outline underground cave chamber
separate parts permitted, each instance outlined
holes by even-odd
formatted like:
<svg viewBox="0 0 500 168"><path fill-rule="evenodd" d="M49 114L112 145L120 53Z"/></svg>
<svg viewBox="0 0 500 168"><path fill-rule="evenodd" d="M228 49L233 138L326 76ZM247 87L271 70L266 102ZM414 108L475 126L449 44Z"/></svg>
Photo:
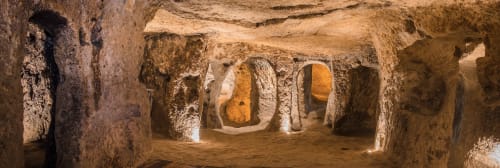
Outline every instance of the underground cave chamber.
<svg viewBox="0 0 500 168"><path fill-rule="evenodd" d="M315 0L299 1L238 1L216 0L212 2L181 0L67 1L4 1L0 3L0 148L0 167L135 167L144 168L167 167L299 167L423 167L500 168L500 3L494 0L457 2L428 0L422 1L352 1Z"/></svg>

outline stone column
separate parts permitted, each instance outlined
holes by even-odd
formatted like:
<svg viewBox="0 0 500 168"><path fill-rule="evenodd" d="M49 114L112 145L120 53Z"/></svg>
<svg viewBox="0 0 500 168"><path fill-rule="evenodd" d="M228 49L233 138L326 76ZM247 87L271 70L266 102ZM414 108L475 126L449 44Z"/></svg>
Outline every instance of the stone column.
<svg viewBox="0 0 500 168"><path fill-rule="evenodd" d="M153 34L147 36L146 54L141 76L142 81L150 88L156 89L153 99L157 103L153 105L153 115L160 116L160 118L153 118L153 125L161 128L159 133L164 134L174 139L189 141L195 141L199 138L200 116L202 98L204 94L204 72L205 74L209 63L204 57L206 43L204 35L197 35L185 36L163 33Z"/></svg>
<svg viewBox="0 0 500 168"><path fill-rule="evenodd" d="M482 121L481 125L482 127L483 134L493 136L500 139L500 123L498 122L500 119L500 37L499 33L489 33L484 40L485 48L485 57L479 58L476 60L478 73L477 73L479 82L485 94L485 99L484 101L487 107L486 112L480 116Z"/></svg>
<svg viewBox="0 0 500 168"><path fill-rule="evenodd" d="M402 160L402 165L442 167L446 167L449 155L449 145L451 140L453 119L455 109L456 89L458 77L458 61L461 48L465 48L464 39L457 37L426 39L417 41L402 50L394 50L378 57L385 58L381 64L382 72L381 112L377 128L376 143L376 149L383 150Z"/></svg>
<svg viewBox="0 0 500 168"><path fill-rule="evenodd" d="M325 123L332 123L332 130L335 130L336 126L339 121L345 114L346 109L347 105L350 95L349 91L350 91L349 71L348 70L350 66L342 63L337 62L333 62L333 66L332 70L333 76L332 82L334 87L332 89L331 95L329 98L329 104L333 106L327 110L327 114L325 119Z"/></svg>
<svg viewBox="0 0 500 168"><path fill-rule="evenodd" d="M278 89L278 104L277 113L275 113L274 121L274 125L278 126L278 129L286 132L291 131L291 123L290 119L292 104L292 99L293 77L293 68L294 64L292 58L282 57L277 60L275 64L276 66L276 70Z"/></svg>

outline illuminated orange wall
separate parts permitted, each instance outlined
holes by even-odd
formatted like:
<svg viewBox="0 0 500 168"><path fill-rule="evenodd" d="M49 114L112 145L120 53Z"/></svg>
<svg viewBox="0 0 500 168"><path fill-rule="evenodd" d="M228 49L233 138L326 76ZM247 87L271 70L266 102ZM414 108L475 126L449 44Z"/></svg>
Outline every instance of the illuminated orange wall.
<svg viewBox="0 0 500 168"><path fill-rule="evenodd" d="M251 78L251 72L249 66L245 64L242 64L236 69L235 74L236 78L235 83L235 87L233 92L233 96L228 102L226 108L226 113L227 119L233 122L238 123L243 123L251 121L251 108L250 104L251 100L251 87L252 83Z"/></svg>
<svg viewBox="0 0 500 168"><path fill-rule="evenodd" d="M331 85L332 77L330 72L328 68L322 65L313 64L312 67L312 78L311 93L314 98L323 101L327 101L329 96L329 94L332 88Z"/></svg>

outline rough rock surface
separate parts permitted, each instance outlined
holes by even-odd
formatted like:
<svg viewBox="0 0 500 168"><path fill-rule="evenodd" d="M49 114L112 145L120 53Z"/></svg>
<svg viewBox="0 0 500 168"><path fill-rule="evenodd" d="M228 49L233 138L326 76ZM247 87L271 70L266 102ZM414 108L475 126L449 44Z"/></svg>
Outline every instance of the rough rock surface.
<svg viewBox="0 0 500 168"><path fill-rule="evenodd" d="M305 129L302 120L305 108L300 91L301 69L310 64L322 64L330 70L333 80L326 104L323 124L331 126L331 131L360 126L372 128L376 117L375 150L391 156L402 167L481 167L492 161L481 155L491 150L500 137L500 48L498 44L500 40L500 3L495 0L427 0L423 1L403 0L307 0L245 1L225 0L203 1L179 0L168 1L150 0L99 1L0 0L0 167L22 167L23 159L22 146L24 142L50 137L50 122L54 124L53 135L55 146L49 147L47 161L59 167L136 167L146 160L151 150L151 130L182 140L196 140L201 126L225 130L220 114L219 99L226 75L233 65L255 58L266 60L265 72L255 71L251 88L263 88L250 94L250 109L266 116L269 122L265 127L269 130L296 131ZM35 41L52 41L53 51L49 47L41 49L40 42L30 43L30 32L43 32ZM470 55L480 43L484 43L484 57L467 61ZM57 67L45 65L51 52ZM263 83L274 83L273 87L264 87ZM56 78L39 78L44 75Z"/></svg>
<svg viewBox="0 0 500 168"><path fill-rule="evenodd" d="M24 55L21 86L23 86L23 92L24 96L23 100L24 112L24 128L23 137L24 143L45 139L49 133L49 127L51 123L55 108L55 93L58 81L57 79L59 75L54 61L53 50L53 37L48 36L37 26L33 24L30 24L25 47L26 57Z"/></svg>
<svg viewBox="0 0 500 168"><path fill-rule="evenodd" d="M242 125L238 126L239 124L252 123L258 122L258 118L257 121L252 115L254 110L252 104L256 102L251 101L252 96L252 92L255 92L251 84L254 83L255 79L252 79L252 73L249 66L245 63L235 67L235 81L233 81L235 86L233 89L231 98L226 104L222 106L219 113L223 119L224 124L237 127L241 127Z"/></svg>
<svg viewBox="0 0 500 168"><path fill-rule="evenodd" d="M425 8L414 8L407 16L395 15L397 10L381 12L379 16L382 20L391 21L376 25L380 31L374 34L374 42L380 62L382 83L381 102L381 114L379 118L377 133L376 148L387 152L400 160L402 165L429 165L444 167L448 165L463 165L463 163L449 162L453 126L456 103L456 97L458 78L458 61L465 50L465 43L472 39L497 32L494 28L498 21L486 19L480 16L486 13L497 15L498 13L492 11L495 5L479 3L448 4L444 1L443 4ZM475 124L477 130L482 130L474 134L460 134L459 139L468 139L475 142L482 135L496 135L490 130L483 130L484 122L467 120L473 123L461 123L465 128ZM474 115L478 116L495 116L483 111L475 111L464 112L464 116ZM467 151L471 149L470 145L460 147L460 151ZM492 124L486 127L493 128L498 124ZM465 16L464 20L458 19ZM495 76L494 73L488 75ZM478 73L480 79L481 73Z"/></svg>
<svg viewBox="0 0 500 168"><path fill-rule="evenodd" d="M350 91L351 95L347 105L347 110L346 115L341 118L337 123L336 121L334 128L335 128L334 132L340 134L353 134L374 133L376 128L379 110L378 105L378 97L380 85L380 80L378 76L378 70L361 66L350 70L349 74L351 79L350 80L351 84Z"/></svg>
<svg viewBox="0 0 500 168"><path fill-rule="evenodd" d="M23 100L20 74L23 52L23 40L26 30L25 24L22 20L26 18L25 4L17 3L17 1L2 0L0 3L0 74L0 109L2 109L0 113L0 167L23 167L23 151L22 147L23 141Z"/></svg>
<svg viewBox="0 0 500 168"><path fill-rule="evenodd" d="M153 91L152 120L153 128L158 132L173 138L183 140L191 140L194 129L200 127L200 120L199 109L203 109L200 104L203 87L204 72L208 69L205 56L206 41L204 35L182 36L171 34L153 34L146 37L147 45L145 49L145 60L142 66L141 76L141 80L147 87Z"/></svg>
<svg viewBox="0 0 500 168"><path fill-rule="evenodd" d="M150 151L149 110L146 91L137 78L144 44L142 34L145 23L144 9L147 5L141 1L110 2L92 1L84 2L28 1L19 2L6 0L2 2L1 36L3 42L1 51L2 69L2 104L2 131L0 159L0 167L22 167L22 136L23 96L21 88L21 64L25 54L23 51L29 24L34 23L46 32L54 36L54 59L60 73L56 96L54 131L56 152L50 153L50 157L55 157L54 164L60 167L132 167L144 160L146 155Z"/></svg>

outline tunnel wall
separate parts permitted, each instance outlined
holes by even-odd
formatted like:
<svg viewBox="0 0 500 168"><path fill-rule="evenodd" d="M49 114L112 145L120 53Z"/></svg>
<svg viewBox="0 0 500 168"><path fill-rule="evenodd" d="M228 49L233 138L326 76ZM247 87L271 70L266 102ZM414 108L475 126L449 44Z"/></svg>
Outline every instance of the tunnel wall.
<svg viewBox="0 0 500 168"><path fill-rule="evenodd" d="M27 53L24 57L23 63L21 84L23 88L24 98L23 96L24 119L23 123L24 127L23 138L24 143L39 141L46 139L49 133L49 129L55 109L55 91L58 80L57 79L59 75L54 61L53 52L53 37L48 36L44 31L34 24L29 24L27 39L25 45L25 49Z"/></svg>
<svg viewBox="0 0 500 168"><path fill-rule="evenodd" d="M210 108L203 111L202 118L209 121L202 121L208 123L207 128L214 128L219 131L230 134L236 134L257 131L267 129L276 111L277 97L277 85L275 72L268 60L258 57L254 57L250 56L244 60L234 60L230 59L220 60L210 60L209 70L207 76L213 76L213 79L205 80L205 86L211 86L205 89L211 93L206 96L205 100L215 100L207 103ZM243 107L250 108L252 119L244 123L237 125L227 121L225 114L229 110L226 106L237 98L241 99L237 92L241 92L240 88L243 83L245 90L249 89L245 96L245 102L238 106ZM244 81L238 81L238 77L242 75L237 73L244 64L248 69L244 69L249 76L245 75Z"/></svg>
<svg viewBox="0 0 500 168"><path fill-rule="evenodd" d="M29 17L25 10L27 6L16 1L8 0L1 0L0 3L0 76L1 81L0 86L0 115L0 167L23 167L23 103L22 89L20 84L21 78L20 73L23 53L23 45L26 28L26 23L22 21Z"/></svg>
<svg viewBox="0 0 500 168"><path fill-rule="evenodd" d="M203 90L203 83L205 78L204 74L209 65L204 57L206 43L204 35L181 36L175 34L161 33L159 34L150 34L145 37L147 42L145 50L144 64L142 66L141 77L141 81L146 84L148 88L153 90L152 97L153 101L152 114L152 127L155 132L162 134L175 139L190 141L194 128L200 128L200 114Z"/></svg>
<svg viewBox="0 0 500 168"><path fill-rule="evenodd" d="M334 129L334 133L341 134L359 134L370 133L375 131L379 111L378 102L380 83L379 74L377 69L370 68L362 66L356 67L349 70L349 84L348 97L345 114L340 118L338 120L333 127Z"/></svg>
<svg viewBox="0 0 500 168"><path fill-rule="evenodd" d="M276 111L277 105L277 80L275 72L273 68L269 62L265 59L261 58L251 58L247 61L253 68L253 75L255 80L255 84L254 86L256 90L255 94L257 101L256 107L258 112L257 115L260 120L259 124L264 126L267 128L272 118Z"/></svg>
<svg viewBox="0 0 500 168"><path fill-rule="evenodd" d="M2 71L2 80L12 82L2 84L1 88L7 89L1 97L9 97L8 102L1 104L3 110L1 119L7 119L0 128L10 131L2 131L1 146L0 159L0 167L22 167L22 113L23 115L20 75L23 45L29 18L39 12L51 11L68 20L68 25L58 33L63 34L54 41L60 45L55 48L56 62L61 73L56 98L55 132L57 151L57 167L133 167L144 161L150 151L149 110L146 91L136 78L139 74L141 57L144 44L142 33L145 23L144 11L146 4L142 1L115 1L111 2L93 1L78 3L71 1L28 1L22 3L4 0L0 8L2 12L1 30L6 32L0 36L3 42L1 50L2 64L7 64Z"/></svg>
<svg viewBox="0 0 500 168"><path fill-rule="evenodd" d="M483 120L492 116L486 116L484 112L488 109L485 101L485 94L479 82L478 78L477 59L485 56L485 45L480 45L464 58L460 60L460 69L462 88L459 88L462 95L457 94L457 100L461 108L455 110L460 115L456 115L454 119L454 135L449 163L449 167L462 167L467 160L469 160L469 153L474 147L480 138L486 138L491 136L488 131L484 132L484 128L489 129L490 126L495 126L495 124L485 122ZM492 124L490 125L482 125L484 124Z"/></svg>
<svg viewBox="0 0 500 168"><path fill-rule="evenodd" d="M264 58L269 62L269 66L273 69L276 76L276 107L269 125L266 129L278 131L276 130L290 131L290 125L291 99L292 95L291 95L293 71L293 52L286 51L272 47L242 43L219 43L210 46L208 54L210 59L216 62L213 66L214 74L224 74L227 72L227 68L234 64L239 60L241 61L246 60L250 63L254 60L258 61L262 58ZM223 79L217 79L217 76L225 76L223 75L214 75L216 76L212 87L216 89L211 89L211 93L215 92L218 93L217 87L219 89ZM216 102L214 101L209 104L210 108L207 110L209 115L215 116L216 114L215 106ZM267 108L271 109L271 104L264 106L259 104L259 108ZM263 73L268 73L267 67Z"/></svg>
<svg viewBox="0 0 500 168"><path fill-rule="evenodd" d="M376 22L385 24L374 24L377 30L373 33L374 42L380 62L382 83L380 104L381 108L381 114L378 122L375 148L387 153L399 161L402 166L417 166L445 167L449 165L450 152L452 148L453 122L456 104L456 95L459 77L458 72L458 60L463 53L465 43L468 39L479 37L497 31L498 20L493 17L481 17L487 15L498 15L495 5L486 3L473 6L458 4L428 8L411 9L407 16L387 11L380 13L380 20ZM474 111L474 118L482 118L488 116L492 121L495 115L480 111ZM462 132L458 138L477 142L479 137L467 135ZM483 130L485 125L476 129L484 135L496 136L494 132ZM462 131L468 125L462 122ZM494 128L496 124L490 124L488 128ZM464 111L464 116L472 115ZM466 145L460 148L468 148Z"/></svg>
<svg viewBox="0 0 500 168"><path fill-rule="evenodd" d="M205 86L204 108L202 112L202 122L206 128L218 129L222 128L222 122L219 113L220 104L230 98L232 91L232 82L225 82L230 79L227 78L235 78L228 76L231 70L231 60L210 60L209 69L208 68L204 86ZM231 90L230 94L228 90Z"/></svg>
<svg viewBox="0 0 500 168"><path fill-rule="evenodd" d="M500 32L496 32L487 34L484 41L486 50L485 53L485 57L479 58L475 61L477 62L478 78L480 84L485 94L484 97L484 101L486 104L487 108L484 115L480 117L482 117L482 132L487 133L494 133L493 136L500 138L500 75L500 37L499 39Z"/></svg>
<svg viewBox="0 0 500 168"><path fill-rule="evenodd" d="M245 60L251 57L261 57L268 60L276 73L277 87L277 107L269 128L271 130L292 131L292 112L297 102L294 103L294 95L298 93L294 89L297 85L294 78L294 73L298 72L301 65L308 61L316 61L325 62L328 64L332 64L333 76L332 88L340 88L331 90L327 104L333 104L327 108L324 124L331 124L335 121L335 117L341 118L344 114L349 96L346 91L349 89L349 70L360 65L373 68L377 68L378 61L374 49L369 46L365 46L361 51L357 51L341 55L329 56L310 56L281 49L272 47L235 42L237 43L216 43L208 45L208 56L214 64L211 64L214 78L210 80L211 89L210 89L210 98L203 98L212 100L215 95L212 95L220 92L222 82L225 75L216 75L219 74L225 74L231 66L239 60ZM218 121L216 112L215 101L207 102L208 105L206 118L208 119L207 123L212 122L212 127L208 126L210 128L219 128Z"/></svg>

